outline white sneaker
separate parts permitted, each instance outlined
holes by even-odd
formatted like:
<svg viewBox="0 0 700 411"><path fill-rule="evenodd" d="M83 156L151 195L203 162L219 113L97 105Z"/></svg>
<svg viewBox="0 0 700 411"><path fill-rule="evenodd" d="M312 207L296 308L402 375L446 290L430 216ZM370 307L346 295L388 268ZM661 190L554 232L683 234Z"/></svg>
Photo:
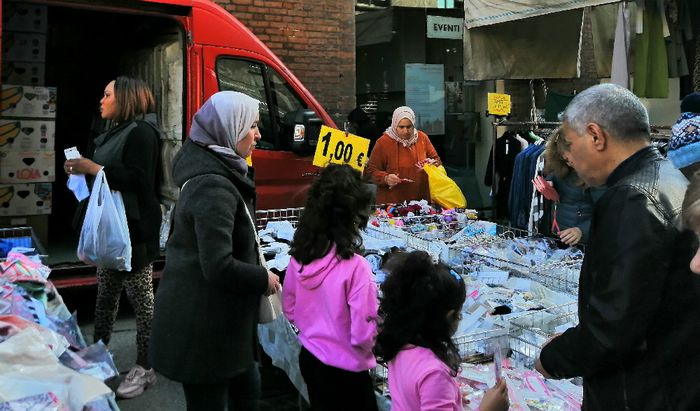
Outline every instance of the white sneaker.
<svg viewBox="0 0 700 411"><path fill-rule="evenodd" d="M156 378L155 371L152 369L146 370L142 367L136 364L129 372L116 391L117 395L122 398L133 398L140 395L148 388L152 386L156 383Z"/></svg>

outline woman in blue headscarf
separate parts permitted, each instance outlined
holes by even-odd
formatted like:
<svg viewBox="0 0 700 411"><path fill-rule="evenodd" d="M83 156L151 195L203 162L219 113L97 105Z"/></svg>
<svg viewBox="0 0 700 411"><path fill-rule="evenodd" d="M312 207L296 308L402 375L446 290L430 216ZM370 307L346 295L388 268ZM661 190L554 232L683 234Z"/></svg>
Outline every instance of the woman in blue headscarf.
<svg viewBox="0 0 700 411"><path fill-rule="evenodd" d="M167 377L183 384L188 410L257 410L260 393L260 378L256 360L257 338L256 334L261 296L275 293L279 286L279 277L259 265L253 224L247 214L254 215L255 188L253 180L249 178L246 160L261 137L258 129L259 101L241 93L227 91L214 94L194 116L189 139L174 159L173 176L181 191L174 213L173 230L167 244L166 263L156 297L150 352L154 368Z"/></svg>

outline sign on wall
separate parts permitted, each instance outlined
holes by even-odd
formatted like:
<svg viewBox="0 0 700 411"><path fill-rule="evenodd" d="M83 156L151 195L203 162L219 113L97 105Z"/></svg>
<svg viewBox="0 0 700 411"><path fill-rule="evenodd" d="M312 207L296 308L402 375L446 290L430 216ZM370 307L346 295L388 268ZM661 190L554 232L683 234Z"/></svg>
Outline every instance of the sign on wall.
<svg viewBox="0 0 700 411"><path fill-rule="evenodd" d="M445 103L444 66L441 64L405 64L405 83L406 105L413 109L416 116L416 128L428 134L445 134Z"/></svg>
<svg viewBox="0 0 700 411"><path fill-rule="evenodd" d="M430 38L463 40L463 34L464 20L460 18L456 18L427 15L427 37Z"/></svg>

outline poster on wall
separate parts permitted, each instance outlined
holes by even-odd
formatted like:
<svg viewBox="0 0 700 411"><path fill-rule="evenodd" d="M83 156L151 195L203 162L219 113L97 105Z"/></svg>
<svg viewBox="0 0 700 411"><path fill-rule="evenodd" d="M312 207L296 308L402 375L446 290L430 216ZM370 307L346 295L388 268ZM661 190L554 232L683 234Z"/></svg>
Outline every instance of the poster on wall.
<svg viewBox="0 0 700 411"><path fill-rule="evenodd" d="M406 105L412 108L416 115L416 125L417 129L422 131L429 135L437 135L445 133L445 123L444 119L445 107L445 97L444 66L441 64L405 64L405 83Z"/></svg>

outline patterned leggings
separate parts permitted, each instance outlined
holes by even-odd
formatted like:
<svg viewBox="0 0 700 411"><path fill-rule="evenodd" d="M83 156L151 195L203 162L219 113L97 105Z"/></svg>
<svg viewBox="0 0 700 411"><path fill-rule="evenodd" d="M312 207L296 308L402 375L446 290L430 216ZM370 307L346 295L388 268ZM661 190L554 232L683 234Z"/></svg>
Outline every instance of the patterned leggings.
<svg viewBox="0 0 700 411"><path fill-rule="evenodd" d="M109 343L114 323L118 312L120 296L125 287L128 299L136 314L137 342L137 358L136 363L147 369L151 369L148 357L148 350L154 306L154 296L152 278L153 265L150 264L138 271L128 272L97 268L97 295L95 312L94 341L102 340L105 344Z"/></svg>

